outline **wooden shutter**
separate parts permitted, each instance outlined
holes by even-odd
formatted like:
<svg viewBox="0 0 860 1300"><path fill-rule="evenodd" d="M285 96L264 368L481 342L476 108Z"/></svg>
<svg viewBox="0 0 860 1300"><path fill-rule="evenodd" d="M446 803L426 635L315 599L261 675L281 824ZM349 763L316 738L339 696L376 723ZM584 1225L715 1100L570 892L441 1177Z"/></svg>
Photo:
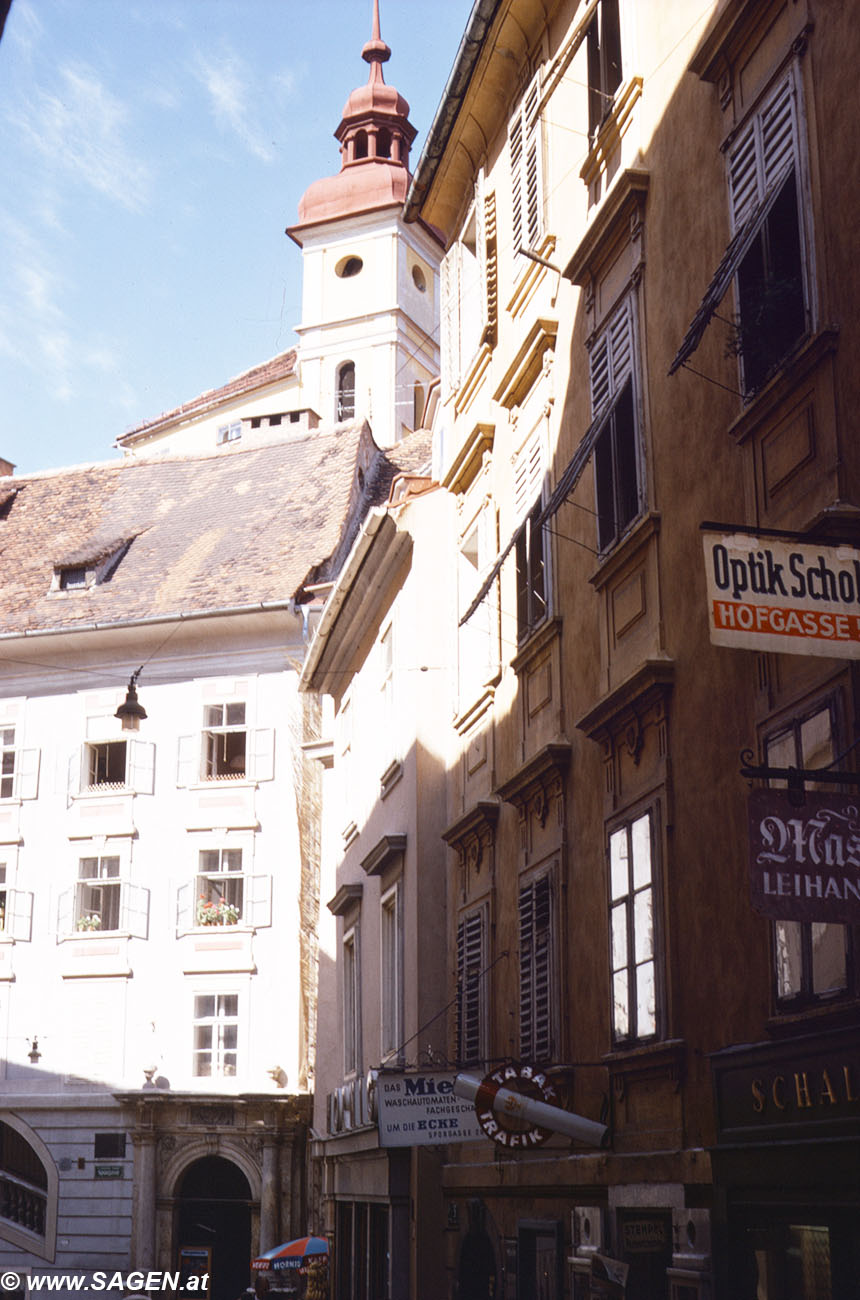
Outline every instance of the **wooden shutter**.
<svg viewBox="0 0 860 1300"><path fill-rule="evenodd" d="M28 749L17 751L16 756L15 789L17 797L21 799L33 799L37 797L38 793L40 762L40 749Z"/></svg>
<svg viewBox="0 0 860 1300"><path fill-rule="evenodd" d="M455 242L441 263L441 318L442 370L443 388L445 397L455 390L459 382L460 360L460 312L459 307L460 285L460 242Z"/></svg>
<svg viewBox="0 0 860 1300"><path fill-rule="evenodd" d="M752 119L738 137L729 154L728 167L732 233L737 232L771 187L789 172L797 158L797 137L794 88L791 76L784 79L762 109Z"/></svg>
<svg viewBox="0 0 860 1300"><path fill-rule="evenodd" d="M462 918L458 924L457 941L457 968L459 1017L458 1030L458 1057L461 1062L478 1061L482 1056L482 991L481 976L485 963L485 912L481 909Z"/></svg>
<svg viewBox="0 0 860 1300"><path fill-rule="evenodd" d="M149 890L143 886L124 883L121 887L121 908L120 929L126 931L134 937L144 939L148 937L149 903Z"/></svg>
<svg viewBox="0 0 860 1300"><path fill-rule="evenodd" d="M5 928L10 937L18 941L28 942L31 938L32 926L33 896L32 892L14 889L7 891L6 906Z"/></svg>
<svg viewBox="0 0 860 1300"><path fill-rule="evenodd" d="M608 324L602 335L593 346L590 359L592 418L596 418L611 400L615 398L632 370L633 362L633 336L631 299L628 295Z"/></svg>
<svg viewBox="0 0 860 1300"><path fill-rule="evenodd" d="M136 793L149 794L154 793L154 778L155 748L154 743L131 738L128 742L127 782Z"/></svg>
<svg viewBox="0 0 860 1300"><path fill-rule="evenodd" d="M176 899L176 934L184 934L193 927L194 919L194 909L196 905L196 880L185 883L178 888Z"/></svg>
<svg viewBox="0 0 860 1300"><path fill-rule="evenodd" d="M552 897L550 876L546 875L521 888L519 902L520 953L520 1054L524 1059L545 1060L552 1054L552 976L553 972Z"/></svg>
<svg viewBox="0 0 860 1300"><path fill-rule="evenodd" d="M274 730L269 728L251 730L248 734L250 769L249 774L255 781L268 781L274 778Z"/></svg>
<svg viewBox="0 0 860 1300"><path fill-rule="evenodd" d="M179 736L177 750L177 772L176 785L181 788L194 784L200 779L200 751L201 739L199 734Z"/></svg>
<svg viewBox="0 0 860 1300"><path fill-rule="evenodd" d="M244 915L240 918L242 922L249 923L256 928L271 926L272 902L272 877L266 873L245 877L245 900Z"/></svg>
<svg viewBox="0 0 860 1300"><path fill-rule="evenodd" d="M512 207L512 248L515 255L523 248L532 249L539 243L543 226L543 169L541 127L539 111L540 95L540 74L537 73L527 89L518 110L509 127L509 139Z"/></svg>
<svg viewBox="0 0 860 1300"><path fill-rule="evenodd" d="M524 519L538 498L543 484L544 466L542 424L538 424L514 460L514 502L515 518L518 523Z"/></svg>
<svg viewBox="0 0 860 1300"><path fill-rule="evenodd" d="M57 931L58 937L63 937L72 933L74 928L74 906L76 886L72 886L61 893L58 899L57 922Z"/></svg>

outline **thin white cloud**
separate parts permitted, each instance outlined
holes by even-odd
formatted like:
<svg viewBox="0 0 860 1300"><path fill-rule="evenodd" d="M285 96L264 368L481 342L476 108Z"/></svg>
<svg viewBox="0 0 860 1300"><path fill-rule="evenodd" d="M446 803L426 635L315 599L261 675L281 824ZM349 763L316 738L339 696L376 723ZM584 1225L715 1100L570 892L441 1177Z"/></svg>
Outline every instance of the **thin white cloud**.
<svg viewBox="0 0 860 1300"><path fill-rule="evenodd" d="M42 37L44 30L41 20L28 0L17 0L11 10L4 33L4 40L17 47L19 52L28 58Z"/></svg>
<svg viewBox="0 0 860 1300"><path fill-rule="evenodd" d="M130 114L124 104L108 90L93 72L82 65L61 67L56 91L36 90L29 104L13 116L13 123L34 148L56 169L130 210L142 210L148 198L151 178L148 166L135 157L123 138Z"/></svg>
<svg viewBox="0 0 860 1300"><path fill-rule="evenodd" d="M222 130L227 130L236 136L251 154L266 163L272 162L274 155L259 126L255 123L249 88L253 79L243 61L234 54L227 53L220 56L198 55L195 70L198 79L208 93L215 121Z"/></svg>

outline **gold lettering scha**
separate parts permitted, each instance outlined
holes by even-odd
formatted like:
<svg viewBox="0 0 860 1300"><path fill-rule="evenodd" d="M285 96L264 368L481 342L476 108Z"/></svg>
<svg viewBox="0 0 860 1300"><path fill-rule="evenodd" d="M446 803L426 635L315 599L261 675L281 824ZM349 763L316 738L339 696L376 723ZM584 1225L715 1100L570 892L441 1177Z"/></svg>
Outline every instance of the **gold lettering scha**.
<svg viewBox="0 0 860 1300"><path fill-rule="evenodd" d="M857 1103L860 1099L856 1087L854 1068L847 1063L836 1069L826 1068L816 1071L800 1069L766 1078L754 1078L750 1084L752 1112L760 1116L770 1111L784 1112L788 1110L815 1111L847 1103Z"/></svg>

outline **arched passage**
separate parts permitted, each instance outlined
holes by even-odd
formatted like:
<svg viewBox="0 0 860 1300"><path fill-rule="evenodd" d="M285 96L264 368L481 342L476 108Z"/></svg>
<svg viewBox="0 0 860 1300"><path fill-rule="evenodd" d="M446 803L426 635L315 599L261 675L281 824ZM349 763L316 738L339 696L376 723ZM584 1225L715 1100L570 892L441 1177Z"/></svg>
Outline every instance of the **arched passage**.
<svg viewBox="0 0 860 1300"><path fill-rule="evenodd" d="M467 1234L461 1246L458 1275L458 1300L492 1300L496 1290L496 1274L494 1250L486 1231L474 1231Z"/></svg>
<svg viewBox="0 0 860 1300"><path fill-rule="evenodd" d="M207 1250L211 1261L210 1300L235 1300L249 1284L251 1253L251 1190L247 1178L233 1162L220 1156L204 1156L187 1168L178 1187L176 1229L177 1262L181 1268L183 1250Z"/></svg>

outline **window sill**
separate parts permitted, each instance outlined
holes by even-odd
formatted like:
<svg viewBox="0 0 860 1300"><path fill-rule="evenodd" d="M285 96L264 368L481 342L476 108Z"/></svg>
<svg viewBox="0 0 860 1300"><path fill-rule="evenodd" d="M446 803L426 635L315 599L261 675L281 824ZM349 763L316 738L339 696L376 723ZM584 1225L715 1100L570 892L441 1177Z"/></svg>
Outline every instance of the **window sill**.
<svg viewBox="0 0 860 1300"><path fill-rule="evenodd" d="M616 576L618 572L636 550L660 532L661 516L658 511L647 511L637 516L615 544L600 555L597 568L588 580L598 592Z"/></svg>
<svg viewBox="0 0 860 1300"><path fill-rule="evenodd" d="M531 629L519 645L517 653L511 662L511 667L517 676L550 644L561 636L562 618L558 615L549 615Z"/></svg>
<svg viewBox="0 0 860 1300"><path fill-rule="evenodd" d="M403 763L398 759L391 762L380 777L380 797L383 801L399 782L403 775Z"/></svg>
<svg viewBox="0 0 860 1300"><path fill-rule="evenodd" d="M856 1025L858 1009L858 999L847 992L838 992L826 1001L822 999L813 1005L786 1007L784 1011L777 1011L770 1017L765 1026L767 1034L774 1039L783 1038Z"/></svg>
<svg viewBox="0 0 860 1300"><path fill-rule="evenodd" d="M830 326L820 330L800 344L794 352L788 356L773 375L757 393L744 399L745 404L742 414L729 426L728 433L739 445L749 439L772 414L777 406L828 356L837 350L839 335L839 326Z"/></svg>
<svg viewBox="0 0 860 1300"><path fill-rule="evenodd" d="M456 714L453 720L454 729L461 735L468 731L492 706L495 695L495 691L500 675L496 673L492 680L483 686L479 694L467 705Z"/></svg>
<svg viewBox="0 0 860 1300"><path fill-rule="evenodd" d="M602 1058L608 1069L615 1094L619 1100L624 1098L628 1082L649 1079L665 1079L671 1082L676 1091L680 1088L687 1051L686 1041L681 1038L648 1042L627 1047L620 1045Z"/></svg>

